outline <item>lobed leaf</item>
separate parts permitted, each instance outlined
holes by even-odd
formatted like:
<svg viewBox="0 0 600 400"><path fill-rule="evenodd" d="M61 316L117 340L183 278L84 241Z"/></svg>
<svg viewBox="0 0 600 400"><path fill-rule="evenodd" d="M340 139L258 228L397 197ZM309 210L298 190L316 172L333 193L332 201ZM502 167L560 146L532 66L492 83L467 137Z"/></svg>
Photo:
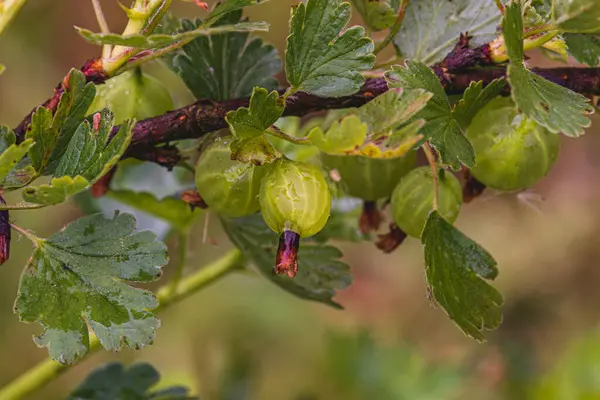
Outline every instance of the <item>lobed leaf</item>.
<svg viewBox="0 0 600 400"><path fill-rule="evenodd" d="M234 98L241 98L250 96L254 87L258 86L271 90L277 89L277 81L275 76L282 69L282 64L276 50L273 46L265 44L260 38L251 38L248 33L240 32L230 32L198 37L182 48L172 61L171 66L179 75L197 99L210 99L216 101L221 101ZM235 11L221 16L219 20L215 22L215 27L240 22L242 11ZM185 31L193 30L202 23L198 20L194 22L183 19L181 28Z"/></svg>
<svg viewBox="0 0 600 400"><path fill-rule="evenodd" d="M231 25L224 25L216 27L200 27L193 30L174 34L159 34L143 35L139 34L127 35L123 35L112 33L95 33L91 31L80 27L76 27L79 34L89 42L98 45L106 45L104 44L123 46L141 49L155 49L164 48L173 44L186 40L191 40L200 36L208 36L222 33L237 32L268 31L269 25L264 22L243 22Z"/></svg>
<svg viewBox="0 0 600 400"><path fill-rule="evenodd" d="M195 221L197 216L201 214L200 209L191 210L190 206L181 200L170 197L159 199L150 193L144 192L137 192L126 190L112 190L107 193L109 197L122 203L128 205L145 212L153 216L168 222L174 227L181 231L185 231L189 230Z"/></svg>
<svg viewBox="0 0 600 400"><path fill-rule="evenodd" d="M265 2L265 0L225 0L217 3L206 19L203 24L205 26L213 26L225 15L235 11L240 11L240 15L242 8Z"/></svg>
<svg viewBox="0 0 600 400"><path fill-rule="evenodd" d="M592 67L596 67L600 62L600 34L596 35L586 34L566 34L565 38L569 53L578 61Z"/></svg>
<svg viewBox="0 0 600 400"><path fill-rule="evenodd" d="M379 31L390 28L393 25L397 18L396 12L388 0L351 0L351 2L354 7L359 13L368 27L374 31Z"/></svg>
<svg viewBox="0 0 600 400"><path fill-rule="evenodd" d="M600 8L597 0L553 0L552 15L554 20L554 24L560 28L564 32L578 33L593 32L600 32Z"/></svg>
<svg viewBox="0 0 600 400"><path fill-rule="evenodd" d="M308 137L311 143L325 153L338 154L351 151L363 145L367 135L368 128L367 124L363 123L357 115L349 115L341 120L333 122L325 134L319 125L312 129L309 133Z"/></svg>
<svg viewBox="0 0 600 400"><path fill-rule="evenodd" d="M0 126L0 182L3 182L7 176L11 173L27 153L34 143L30 138L17 145L16 142L16 138L14 132L9 128L5 126Z"/></svg>
<svg viewBox="0 0 600 400"><path fill-rule="evenodd" d="M495 38L497 26L501 19L501 15L493 0L455 0L451 1L439 0L420 0L409 2L402 25L394 39L394 43L398 51L404 58L421 61L426 64L432 64L442 61L445 57L455 46L460 35L467 32L471 38L470 42L475 46L488 42Z"/></svg>
<svg viewBox="0 0 600 400"><path fill-rule="evenodd" d="M34 340L38 345L48 347L51 358L65 364L71 364L86 354L89 348L89 329L95 333L103 347L109 350L120 350L123 344L136 349L152 343L156 328L160 327L160 321L149 311L157 306L157 301L151 292L129 286L126 282L151 282L161 275L161 267L167 263L166 247L151 231L135 232L135 218L127 214L118 214L109 220L98 214L81 218L71 223L48 239L32 237L36 247L22 275L15 307L15 311L23 322L39 322L45 331Z"/></svg>
<svg viewBox="0 0 600 400"><path fill-rule="evenodd" d="M159 383L160 377L159 373L152 365L145 363L136 363L126 369L121 363L111 362L96 369L70 394L67 400L112 400L116 399L125 400L190 400L198 398L189 396L189 391L186 387L178 386L169 387L158 391L151 391L152 387Z"/></svg>
<svg viewBox="0 0 600 400"><path fill-rule="evenodd" d="M299 271L294 279L287 279L279 275L273 274L273 270L276 251L277 235L268 228L259 214L255 214L247 217L236 219L222 219L222 225L233 244L237 246L246 258L252 262L265 277L283 289L301 298L319 302L338 308L342 308L339 304L333 301L336 291L348 287L352 280L349 266L338 260L343 255L336 247L314 244L307 241L302 241L299 254Z"/></svg>
<svg viewBox="0 0 600 400"><path fill-rule="evenodd" d="M577 137L584 133L584 128L589 126L591 122L586 115L594 111L586 97L572 91L547 80L527 69L523 60L523 25L521 7L518 2L512 2L506 8L503 23L503 33L510 64L507 71L512 97L519 109L527 116L554 133L561 132L568 136Z"/></svg>
<svg viewBox="0 0 600 400"><path fill-rule="evenodd" d="M449 99L437 77L431 69L421 62L408 60L404 66L394 66L392 70L386 72L385 76L390 87L400 87L406 90L423 89L434 95L420 113L416 116L427 121L420 131L424 136L439 153L441 162L456 170L460 169L462 164L471 167L475 164L475 157L474 150L469 140L464 136L462 128L453 114Z"/></svg>
<svg viewBox="0 0 600 400"><path fill-rule="evenodd" d="M501 294L482 279L494 279L498 273L495 261L489 253L442 218L437 211L431 211L425 226L421 238L425 253L426 273L427 282L430 292L435 300L464 333L478 341L484 341L483 330L497 329L503 319L500 308L503 302Z"/></svg>
<svg viewBox="0 0 600 400"><path fill-rule="evenodd" d="M373 41L365 36L365 29L356 25L341 33L350 19L350 5L340 0L309 0L305 3L301 2L293 10L290 25L290 34L287 39L286 56L286 76L293 89L325 97L339 97L356 93L366 80L359 72L371 69L375 61Z"/></svg>
<svg viewBox="0 0 600 400"><path fill-rule="evenodd" d="M465 91L462 98L459 101L454 108L453 115L463 129L467 128L476 114L480 110L492 100L502 93L506 86L506 81L502 78L494 80L484 87L482 81L475 82L471 82L469 86Z"/></svg>

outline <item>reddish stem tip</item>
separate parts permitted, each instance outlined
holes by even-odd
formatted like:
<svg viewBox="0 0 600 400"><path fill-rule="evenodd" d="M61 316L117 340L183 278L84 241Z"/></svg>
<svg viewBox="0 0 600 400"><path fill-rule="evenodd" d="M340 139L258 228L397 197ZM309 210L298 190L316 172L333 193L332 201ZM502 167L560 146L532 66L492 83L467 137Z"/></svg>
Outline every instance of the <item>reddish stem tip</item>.
<svg viewBox="0 0 600 400"><path fill-rule="evenodd" d="M285 230L280 237L276 260L276 264L274 270L274 272L280 275L286 275L291 278L295 277L298 270L298 259L297 259L300 241L300 235L296 232Z"/></svg>

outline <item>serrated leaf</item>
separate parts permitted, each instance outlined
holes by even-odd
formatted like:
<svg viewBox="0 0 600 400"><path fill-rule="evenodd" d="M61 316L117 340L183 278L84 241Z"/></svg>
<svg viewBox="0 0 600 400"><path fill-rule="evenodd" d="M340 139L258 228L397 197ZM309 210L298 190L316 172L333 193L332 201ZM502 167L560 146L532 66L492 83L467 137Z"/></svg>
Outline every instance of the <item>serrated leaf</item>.
<svg viewBox="0 0 600 400"><path fill-rule="evenodd" d="M287 39L286 56L286 76L293 89L325 97L339 97L356 93L366 80L359 72L371 69L375 61L373 41L365 36L364 27L354 26L341 33L350 19L350 4L337 0L309 0L305 3L301 2L293 10L290 25L290 34Z"/></svg>
<svg viewBox="0 0 600 400"><path fill-rule="evenodd" d="M135 192L127 190L112 190L108 192L108 196L113 199L147 213L153 216L168 222L174 227L181 231L188 231L196 220L197 216L201 214L199 209L192 210L188 204L182 201L172 197L167 197L159 199L150 193L144 192Z"/></svg>
<svg viewBox="0 0 600 400"><path fill-rule="evenodd" d="M591 67L596 67L600 61L600 35L580 34L566 34L565 39L568 46L568 51L578 62L586 64Z"/></svg>
<svg viewBox="0 0 600 400"><path fill-rule="evenodd" d="M442 218L437 211L431 211L421 237L425 255L427 284L434 299L465 334L479 341L484 341L483 330L494 330L501 324L502 318L500 307L503 302L501 294L494 288L486 283L483 279L494 279L498 272L495 261L489 253Z"/></svg>
<svg viewBox="0 0 600 400"><path fill-rule="evenodd" d="M82 122L72 137L63 154L55 170L53 180L48 184L37 187L30 186L23 190L23 197L25 201L45 206L62 203L68 198L86 189L103 176L115 166L128 147L133 131L134 121L129 121L122 124L117 134L109 141L110 136L114 123L114 115L107 108L94 115L93 125L86 121Z"/></svg>
<svg viewBox="0 0 600 400"><path fill-rule="evenodd" d="M186 387L176 386L158 391L149 390L158 383L160 379L159 373L152 365L145 363L136 363L126 369L121 363L114 362L103 365L92 372L69 396L67 400L163 400L191 400L197 397L189 397L189 391Z"/></svg>
<svg viewBox="0 0 600 400"><path fill-rule="evenodd" d="M241 11L242 8L265 2L265 0L225 0L217 3L206 19L203 24L205 26L213 26L225 15L231 12L236 11Z"/></svg>
<svg viewBox="0 0 600 400"><path fill-rule="evenodd" d="M465 91L462 98L454 107L453 114L456 119L463 129L466 129L470 124L474 116L488 103L496 97L501 94L506 86L506 81L502 78L494 80L484 87L482 81L475 82L471 82L469 86Z"/></svg>
<svg viewBox="0 0 600 400"><path fill-rule="evenodd" d="M596 32L600 31L600 8L597 0L554 0L552 9L553 13L554 24L560 28L564 32L579 33L592 32Z"/></svg>
<svg viewBox="0 0 600 400"><path fill-rule="evenodd" d="M450 102L441 83L431 69L421 62L408 60L404 66L393 66L393 70L386 72L385 77L390 87L401 87L406 90L417 89L423 89L434 95L420 113L416 114L418 118L423 118L426 122L420 132L439 153L441 162L456 170L460 169L462 164L471 167L475 164L474 150L470 142L464 135L460 125L453 115Z"/></svg>
<svg viewBox="0 0 600 400"><path fill-rule="evenodd" d="M101 215L94 215L81 218L71 223L48 239L32 237L36 247L22 275L15 307L15 311L23 322L39 322L45 331L34 340L38 345L48 347L51 358L65 364L71 364L86 354L89 347L88 327L95 333L103 347L109 350L120 350L123 344L131 348L140 348L153 342L155 331L161 322L149 311L157 306L157 301L151 292L129 286L126 282L148 282L157 279L161 273L161 267L167 263L166 246L156 240L155 234L149 231L135 232L135 218L127 214L120 214L111 219L106 219Z"/></svg>
<svg viewBox="0 0 600 400"><path fill-rule="evenodd" d="M321 302L336 308L342 307L332 300L337 290L343 289L350 285L352 278L349 267L338 259L343 255L337 248L330 246L318 245L305 241L301 242L299 257L299 271L294 279L286 279L279 275L273 274L273 270L276 251L277 235L268 228L259 214L237 219L222 219L222 224L231 241L240 249L245 257L252 262L265 277L283 289L301 298Z"/></svg>
<svg viewBox="0 0 600 400"><path fill-rule="evenodd" d="M275 75L281 71L282 64L276 50L273 46L265 44L260 38L251 38L248 33L231 32L223 34L198 37L182 48L177 56L172 60L172 67L182 79L197 99L208 99L219 101L250 96L254 87L258 86L271 90L276 89L278 83ZM242 13L236 11L223 16L215 25L239 23ZM182 26L184 31L193 30L202 23L198 20L194 22L183 19Z"/></svg>
<svg viewBox="0 0 600 400"><path fill-rule="evenodd" d="M53 118L50 130L43 132L40 130L32 130L35 134L31 134L36 143L41 143L40 148L30 152L29 156L35 164L42 167L37 170L38 174L49 174L53 173L75 131L85 118L87 111L92 103L96 93L96 89L93 83L86 83L86 77L80 70L72 69L66 78L67 84L66 90L61 96L59 104Z"/></svg>
<svg viewBox="0 0 600 400"><path fill-rule="evenodd" d="M0 183L11 173L33 145L33 140L29 139L24 140L23 142L17 145L16 142L16 138L12 130L5 126L0 126Z"/></svg>
<svg viewBox="0 0 600 400"><path fill-rule="evenodd" d="M441 62L457 43L460 34L468 32L471 38L470 43L475 46L491 41L496 35L496 28L501 19L501 15L493 0L420 0L409 2L402 25L394 39L394 43L399 52L404 58L418 60L426 64Z"/></svg>
<svg viewBox="0 0 600 400"><path fill-rule="evenodd" d="M389 28L393 25L397 18L395 10L387 0L351 0L352 4L362 17L367 26L374 31L380 31Z"/></svg>
<svg viewBox="0 0 600 400"><path fill-rule="evenodd" d="M241 32L268 31L269 25L264 22L244 22L237 24L206 28L202 27L189 31L173 34L159 34L143 35L139 34L129 35L123 35L112 33L95 33L84 28L76 27L79 34L89 42L98 45L106 45L104 44L123 46L141 49L156 49L163 48L178 42L185 40L191 40L200 36L206 36L231 32Z"/></svg>
<svg viewBox="0 0 600 400"><path fill-rule="evenodd" d="M350 115L339 121L335 121L329 128L326 133L318 126L312 129L309 133L308 137L311 143L325 153L336 154L351 151L358 147L362 146L367 136L368 125L363 123L357 115Z"/></svg>
<svg viewBox="0 0 600 400"><path fill-rule="evenodd" d="M503 33L510 64L507 71L512 97L519 109L527 116L554 133L561 132L568 136L577 137L584 133L584 128L592 124L586 114L594 111L586 97L572 91L547 80L527 69L523 60L523 25L521 7L518 2L512 2L506 8L503 21Z"/></svg>

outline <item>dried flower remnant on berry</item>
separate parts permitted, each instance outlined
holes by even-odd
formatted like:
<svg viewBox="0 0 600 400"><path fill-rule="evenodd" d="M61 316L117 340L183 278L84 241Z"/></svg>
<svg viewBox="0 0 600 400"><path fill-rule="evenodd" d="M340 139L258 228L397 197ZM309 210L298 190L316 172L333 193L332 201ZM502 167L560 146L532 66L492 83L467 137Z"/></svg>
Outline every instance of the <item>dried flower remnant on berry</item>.
<svg viewBox="0 0 600 400"><path fill-rule="evenodd" d="M281 235L279 239L279 244L276 257L276 264L274 268L274 272L280 275L286 275L291 278L295 277L298 270L298 255L300 240L300 235L297 233L292 231L286 230Z"/></svg>
<svg viewBox="0 0 600 400"><path fill-rule="evenodd" d="M11 227L9 221L9 210L0 210L0 265L3 265L9 258L10 253L11 231ZM7 204L0 195L0 204Z"/></svg>

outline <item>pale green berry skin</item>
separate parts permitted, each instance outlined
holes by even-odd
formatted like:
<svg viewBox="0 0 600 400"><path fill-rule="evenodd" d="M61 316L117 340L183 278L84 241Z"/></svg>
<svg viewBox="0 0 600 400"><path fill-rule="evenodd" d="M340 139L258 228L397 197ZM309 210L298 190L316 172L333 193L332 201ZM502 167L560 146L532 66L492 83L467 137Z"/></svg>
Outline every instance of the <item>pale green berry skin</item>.
<svg viewBox="0 0 600 400"><path fill-rule="evenodd" d="M196 168L195 181L198 192L209 208L224 216L234 218L245 216L257 212L260 206L258 199L260 184L265 172L265 168L239 162L231 159L229 144L232 138L218 138L204 150L199 159Z"/></svg>
<svg viewBox="0 0 600 400"><path fill-rule="evenodd" d="M476 166L471 169L471 174L479 181L491 188L503 191L514 191L528 188L546 176L557 159L560 148L560 136L552 133L532 120L520 115L511 99L502 97L495 99L478 112L466 132L467 136L472 143L476 153Z"/></svg>
<svg viewBox="0 0 600 400"><path fill-rule="evenodd" d="M302 237L309 237L319 232L326 224L330 214L331 206L331 196L328 185L320 169L313 165L285 159L281 159L268 166L269 169L262 181L259 195L260 207L265 223L275 232L280 234L285 230L290 230L297 233Z"/></svg>
<svg viewBox="0 0 600 400"><path fill-rule="evenodd" d="M403 176L407 174L415 165L416 155L416 151L411 151L403 157L389 158L372 158L360 155L335 155L322 153L321 158L323 162L328 168L337 170L340 174L342 187L348 195L367 201L374 201L389 197L396 186Z"/></svg>
<svg viewBox="0 0 600 400"><path fill-rule="evenodd" d="M430 212L433 208L434 194L434 188L431 167L419 167L408 173L400 182L394 190L391 200L391 212L398 227L408 235L416 238L420 237ZM462 203L462 189L460 183L456 177L450 173L446 172L439 178L438 195L438 211L442 217L452 224L459 214Z"/></svg>
<svg viewBox="0 0 600 400"><path fill-rule="evenodd" d="M122 124L126 119L133 118L140 120L163 114L173 109L173 104L171 96L163 84L158 80L150 76L131 70L119 75L106 81L106 83L96 87L96 95L93 102L88 111L88 115L107 107L115 114L115 124Z"/></svg>

